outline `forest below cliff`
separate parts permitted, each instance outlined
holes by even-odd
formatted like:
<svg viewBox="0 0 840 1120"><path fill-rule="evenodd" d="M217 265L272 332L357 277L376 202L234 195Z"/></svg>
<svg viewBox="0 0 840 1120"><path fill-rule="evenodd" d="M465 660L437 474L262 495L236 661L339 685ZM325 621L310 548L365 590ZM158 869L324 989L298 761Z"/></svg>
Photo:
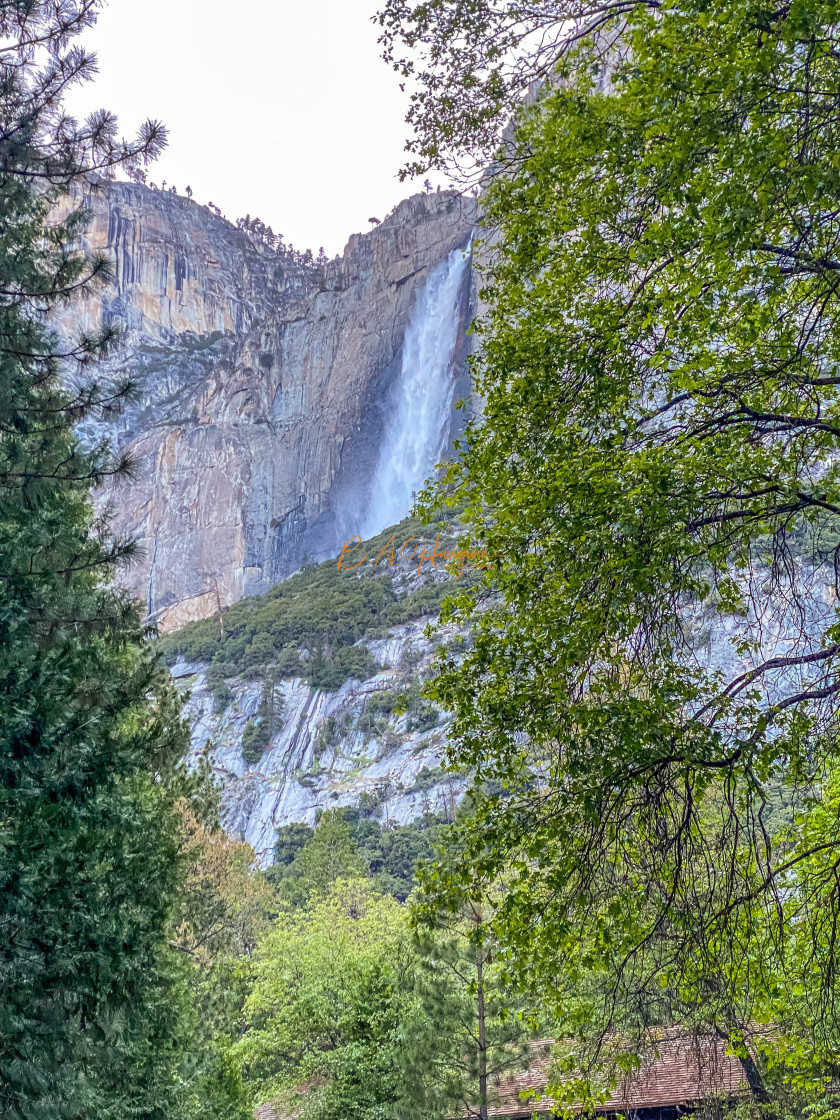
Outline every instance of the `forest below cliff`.
<svg viewBox="0 0 840 1120"><path fill-rule="evenodd" d="M117 577L138 562L138 547L96 495L138 468L110 433L139 394L114 321L80 316L68 339L73 303L107 279L114 261L84 241L91 214L71 201L92 177L141 177L167 140L159 121L125 141L105 110L79 123L61 109L64 88L96 72L75 38L94 23L99 0L0 0L0 1115L22 1120L244 1120L251 1115L327 1120L444 1120L536 1111L572 1115L622 1112L610 1100L676 1032L731 1059L735 1082L708 1071L674 1103L717 1117L831 1120L838 1114L840 857L840 373L840 7L829 0L687 0L385 2L376 19L383 56L407 86L408 176L434 171L481 192L480 307L469 371L476 402L455 451L397 527L234 603L161 638ZM436 736L436 765L414 768L418 789L458 777L458 797L401 825L371 793L278 828L268 861L226 829L209 751L189 749L200 722L172 674L185 662L205 682L213 715L241 706L240 762L256 766L275 738L279 689L297 681L313 706L365 686L355 723L323 720L332 747L351 735ZM427 671L379 688L374 644L417 622L431 625ZM436 541L439 571L391 566L417 536ZM259 705L239 704L252 681Z"/></svg>

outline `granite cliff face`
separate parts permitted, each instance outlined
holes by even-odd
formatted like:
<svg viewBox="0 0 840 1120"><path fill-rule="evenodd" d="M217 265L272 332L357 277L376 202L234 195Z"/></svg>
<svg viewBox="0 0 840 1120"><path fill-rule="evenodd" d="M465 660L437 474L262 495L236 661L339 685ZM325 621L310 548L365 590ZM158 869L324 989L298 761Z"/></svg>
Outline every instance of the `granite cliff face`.
<svg viewBox="0 0 840 1120"><path fill-rule="evenodd" d="M252 845L262 865L270 863L277 829L292 822L315 823L318 810L367 804L369 814L384 825L408 822L429 812L449 817L467 789L467 776L446 774L439 768L451 720L441 713L434 727L415 728L409 715L369 719L369 706L384 690L405 688L424 679L429 673L437 646L454 636L453 628L441 628L431 639L424 632L432 617L423 617L393 628L386 638L364 642L376 661L377 673L366 681L350 679L337 692L311 688L301 679L283 680L278 688L284 712L259 762L249 764L243 756L243 734L246 724L258 714L263 685L260 681L237 679L230 681L231 702L221 710L207 686L207 665L180 662L172 669L179 684L190 691L186 709L192 728L192 764L208 749L210 765L222 791L222 820L228 832Z"/></svg>
<svg viewBox="0 0 840 1120"><path fill-rule="evenodd" d="M87 236L89 246L107 249L114 262L114 279L67 313L66 325L118 321L124 333L116 366L138 378L140 398L120 419L118 440L136 457L136 479L105 492L114 528L137 537L145 555L125 578L164 632L211 613L243 596L262 592L308 560L331 556L358 527L369 506L381 442L388 422L407 323L428 276L455 248L467 246L476 217L474 203L447 192L415 196L402 203L371 233L351 236L342 258L321 266L278 254L190 199L119 182L94 189L83 199L94 215ZM465 329L476 303L472 277L467 268L457 297L458 341L451 359L456 399L468 390L464 375Z"/></svg>

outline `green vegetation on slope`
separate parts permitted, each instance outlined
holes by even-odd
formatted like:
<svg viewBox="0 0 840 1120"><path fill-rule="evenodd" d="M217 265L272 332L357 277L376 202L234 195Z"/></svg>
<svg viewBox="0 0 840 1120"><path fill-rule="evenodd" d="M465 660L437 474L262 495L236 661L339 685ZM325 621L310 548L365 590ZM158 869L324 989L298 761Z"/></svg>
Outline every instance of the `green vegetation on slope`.
<svg viewBox="0 0 840 1120"><path fill-rule="evenodd" d="M208 681L218 700L224 705L227 694L225 679L242 675L260 677L270 671L276 679L302 677L314 687L336 691L348 678L367 679L376 671L370 652L358 644L362 638L383 636L391 626L438 612L444 599L473 579L473 572L466 572L458 579L432 580L430 562L409 559L416 544L410 538L421 538L431 546L440 532L439 549L451 549L456 541L448 527L423 527L418 520L407 519L362 545L370 561L383 554L375 568L368 562L355 569L339 568L337 558L307 567L262 595L238 601L218 616L188 624L183 630L160 639L161 650L171 665L180 656L191 662L210 663ZM420 584L400 598L394 585L394 576L415 573L419 567ZM389 564L392 537L395 560L405 544L405 558L393 569ZM357 552L346 563L357 564L362 558Z"/></svg>
<svg viewBox="0 0 840 1120"><path fill-rule="evenodd" d="M283 897L298 904L307 900L312 892L324 889L337 878L353 874L366 874L372 877L377 889L404 902L415 886L415 873L418 863L431 857L446 822L443 817L429 814L417 821L385 828L362 809L347 808L322 814L315 829L301 824L291 824L278 829L274 853L275 861L264 874Z"/></svg>

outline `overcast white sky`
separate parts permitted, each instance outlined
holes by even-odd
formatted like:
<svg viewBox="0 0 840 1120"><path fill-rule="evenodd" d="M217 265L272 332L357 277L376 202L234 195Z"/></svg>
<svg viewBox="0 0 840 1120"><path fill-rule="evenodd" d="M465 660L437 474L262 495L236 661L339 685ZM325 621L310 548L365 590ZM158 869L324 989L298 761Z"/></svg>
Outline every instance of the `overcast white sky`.
<svg viewBox="0 0 840 1120"><path fill-rule="evenodd" d="M260 218L300 249L325 247L330 256L342 250L350 233L369 229L368 217L380 217L420 185L400 184L395 175L404 158L406 97L398 90L398 78L380 58L376 28L370 21L378 0L132 0L110 0L84 42L98 54L100 76L67 100L76 115L104 106L118 114L122 133L132 134L146 117L161 118L170 129L169 148L149 172L150 180L176 185L180 194L189 183L198 202L213 201L231 221L247 213Z"/></svg>

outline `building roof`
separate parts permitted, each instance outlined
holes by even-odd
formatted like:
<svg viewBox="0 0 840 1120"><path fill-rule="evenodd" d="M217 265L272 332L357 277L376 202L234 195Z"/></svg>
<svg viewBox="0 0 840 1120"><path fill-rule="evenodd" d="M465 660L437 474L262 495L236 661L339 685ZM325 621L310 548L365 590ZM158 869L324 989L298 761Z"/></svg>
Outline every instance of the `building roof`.
<svg viewBox="0 0 840 1120"><path fill-rule="evenodd" d="M651 1052L643 1059L639 1069L619 1082L607 1102L598 1107L600 1113L623 1112L691 1105L712 1096L731 1097L740 1094L748 1088L742 1066L736 1056L727 1053L728 1046L725 1040L709 1037L694 1037L676 1028L651 1038ZM553 1112L555 1102L550 1098L522 1100L521 1093L530 1090L542 1095L548 1080L552 1058L550 1050L554 1040L546 1039L531 1044L529 1066L525 1071L501 1080L492 1087L490 1117L529 1117L535 1112L543 1114ZM255 1109L255 1120L297 1120L301 1108L291 1111L278 1105L264 1104ZM301 1091L311 1087L311 1083L298 1087Z"/></svg>
<svg viewBox="0 0 840 1120"><path fill-rule="evenodd" d="M697 1038L680 1031L669 1031L653 1041L655 1051L643 1059L640 1068L619 1082L607 1102L599 1107L598 1112L607 1112L663 1108L690 1104L712 1096L732 1097L748 1088L742 1066L737 1057L728 1053L726 1041L709 1037ZM534 1112L552 1112L555 1103L551 1098L522 1100L521 1094L527 1090L544 1091L552 1058L549 1051L551 1039L532 1045L530 1067L520 1074L503 1080L495 1087L490 1116L528 1117Z"/></svg>

